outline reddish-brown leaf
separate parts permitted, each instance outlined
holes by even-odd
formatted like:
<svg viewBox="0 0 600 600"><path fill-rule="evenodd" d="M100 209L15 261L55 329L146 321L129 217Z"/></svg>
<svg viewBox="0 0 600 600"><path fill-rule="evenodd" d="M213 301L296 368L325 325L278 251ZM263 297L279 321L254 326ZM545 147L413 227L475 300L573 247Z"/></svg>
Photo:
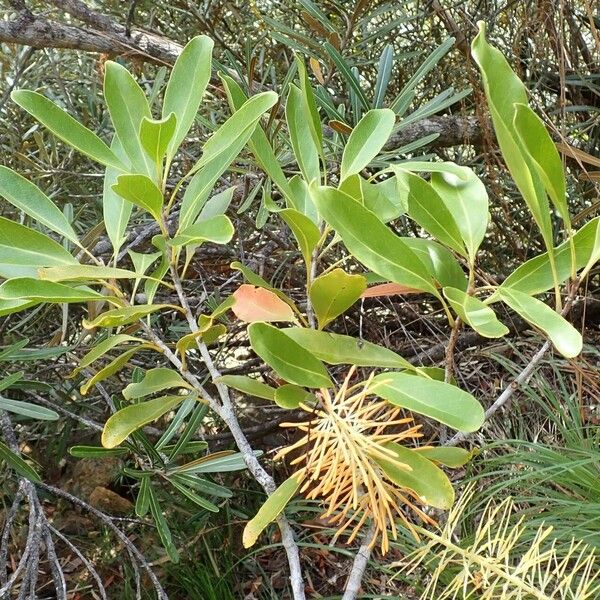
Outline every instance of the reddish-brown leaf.
<svg viewBox="0 0 600 600"><path fill-rule="evenodd" d="M371 287L364 291L360 298L379 297L397 295L415 294L422 293L420 290L395 283L386 283L384 284L379 284Z"/></svg>
<svg viewBox="0 0 600 600"><path fill-rule="evenodd" d="M291 307L282 300L274 293L266 289L247 284L242 284L234 293L235 302L232 308L233 313L241 320L250 323L258 321L272 322L283 321L294 321L295 319Z"/></svg>

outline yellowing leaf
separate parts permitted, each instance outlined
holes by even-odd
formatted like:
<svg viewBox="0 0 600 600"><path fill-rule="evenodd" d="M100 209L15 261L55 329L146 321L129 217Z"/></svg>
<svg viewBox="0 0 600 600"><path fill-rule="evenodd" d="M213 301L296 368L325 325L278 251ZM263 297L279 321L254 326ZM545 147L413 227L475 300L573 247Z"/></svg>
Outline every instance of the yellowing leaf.
<svg viewBox="0 0 600 600"><path fill-rule="evenodd" d="M266 527L270 523L276 519L296 493L299 487L301 482L296 476L292 476L280 485L261 507L255 517L249 521L244 529L243 536L243 544L246 549L253 546L260 534Z"/></svg>

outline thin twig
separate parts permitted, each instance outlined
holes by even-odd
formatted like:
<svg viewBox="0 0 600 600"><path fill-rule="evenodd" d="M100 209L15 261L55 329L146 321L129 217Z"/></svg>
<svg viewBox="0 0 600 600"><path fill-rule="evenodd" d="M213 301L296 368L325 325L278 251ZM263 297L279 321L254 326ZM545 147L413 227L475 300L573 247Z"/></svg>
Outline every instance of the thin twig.
<svg viewBox="0 0 600 600"><path fill-rule="evenodd" d="M375 536L377 530L375 522L372 522L370 526L364 535L362 543L356 555L346 583L344 594L341 600L354 600L357 596L360 590L362 581L371 553Z"/></svg>

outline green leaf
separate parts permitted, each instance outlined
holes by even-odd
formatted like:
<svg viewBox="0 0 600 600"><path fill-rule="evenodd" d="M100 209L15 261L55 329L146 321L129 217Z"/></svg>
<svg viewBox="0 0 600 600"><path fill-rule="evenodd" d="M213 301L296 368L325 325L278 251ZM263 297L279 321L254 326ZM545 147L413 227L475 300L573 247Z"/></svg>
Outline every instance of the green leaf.
<svg viewBox="0 0 600 600"><path fill-rule="evenodd" d="M119 445L132 433L147 424L156 420L173 409L186 399L186 396L178 395L174 396L164 396L136 404L131 405L121 409L109 417L104 426L101 439L103 447L108 448L113 448Z"/></svg>
<svg viewBox="0 0 600 600"><path fill-rule="evenodd" d="M323 135L321 123L315 98L310 82L305 64L297 54L294 56L297 67L300 81L300 86L306 111L309 116L308 126L318 153L322 155L322 147Z"/></svg>
<svg viewBox="0 0 600 600"><path fill-rule="evenodd" d="M435 380L403 373L391 372L379 374L373 378L373 393L395 405L434 419L457 430L467 432L473 432L478 430L484 422L484 412L482 407L472 395L453 385Z"/></svg>
<svg viewBox="0 0 600 600"><path fill-rule="evenodd" d="M550 259L547 252L533 258L522 264L504 280L500 287L514 289L530 295L538 294L553 288L554 282ZM600 260L600 217L596 217L585 225L574 234L572 241L575 249L576 261L576 270L591 267ZM567 241L555 248L554 253L558 281L562 283L569 278L572 268L570 243Z"/></svg>
<svg viewBox="0 0 600 600"><path fill-rule="evenodd" d="M572 358L580 354L582 347L582 336L575 328L558 313L541 301L522 292L509 288L498 288L497 293L499 298L528 322L542 331L547 336L558 351L567 358Z"/></svg>
<svg viewBox="0 0 600 600"><path fill-rule="evenodd" d="M204 153L199 161L191 171L196 171L187 187L182 200L180 213L179 228L183 229L194 222L218 179L239 154L258 126L261 116L277 101L277 96L272 92L265 92L249 99L244 105L229 118L213 136L214 140L209 148L204 147ZM207 162L209 156L211 160Z"/></svg>
<svg viewBox="0 0 600 600"><path fill-rule="evenodd" d="M175 475L175 477L169 479L172 485L178 490L187 498L192 502L197 505L204 509L214 513L219 512L219 508L213 503L198 495L192 490L178 480Z"/></svg>
<svg viewBox="0 0 600 600"><path fill-rule="evenodd" d="M241 132L249 128L251 129L250 135L264 114L276 104L278 97L276 93L270 91L261 93L251 97L218 128L208 139L203 147L203 154L191 171L195 171L201 167L206 165L219 156L226 153L234 144Z"/></svg>
<svg viewBox="0 0 600 600"><path fill-rule="evenodd" d="M216 216L224 215L229 207L236 191L236 186L231 186L211 197L203 207L198 217L197 221L205 221Z"/></svg>
<svg viewBox="0 0 600 600"><path fill-rule="evenodd" d="M312 187L313 199L321 215L341 237L351 254L368 268L389 280L439 296L431 277L424 265L405 243L382 223L375 214L363 207L361 203L340 191L329 187Z"/></svg>
<svg viewBox="0 0 600 600"><path fill-rule="evenodd" d="M288 208L279 211L278 213L290 228L297 242L305 262L308 271L310 271L310 266L312 263L312 254L317 246L321 236L319 229L310 218L298 211L292 208Z"/></svg>
<svg viewBox="0 0 600 600"><path fill-rule="evenodd" d="M63 141L103 165L113 167L121 171L125 170L123 163L102 140L78 121L41 94L27 90L17 90L12 92L11 97L16 103L28 112Z"/></svg>
<svg viewBox="0 0 600 600"><path fill-rule="evenodd" d="M389 178L379 183L373 183L356 174L347 178L340 184L339 189L359 201L368 209L375 213L382 222L386 223L397 218L407 211L406 199L399 191L397 184L397 180L395 176Z"/></svg>
<svg viewBox="0 0 600 600"><path fill-rule="evenodd" d="M10 388L18 382L23 379L25 372L23 371L18 371L0 379L0 392Z"/></svg>
<svg viewBox="0 0 600 600"><path fill-rule="evenodd" d="M151 484L150 481L150 477L143 477L141 480L140 487L137 498L136 497L135 510L136 516L140 517L144 517L147 513L149 509L150 505L150 489Z"/></svg>
<svg viewBox="0 0 600 600"><path fill-rule="evenodd" d="M367 287L366 279L361 275L350 275L338 267L314 280L309 291L310 301L317 316L319 329L323 328L353 305L360 297Z"/></svg>
<svg viewBox="0 0 600 600"><path fill-rule="evenodd" d="M282 408L291 410L296 409L302 404L310 404L316 401L315 396L301 387L291 384L286 384L277 388L275 392L274 399L275 403Z"/></svg>
<svg viewBox="0 0 600 600"><path fill-rule="evenodd" d="M179 555L177 550L173 543L170 529L166 520L163 514L162 509L153 489L149 484L148 489L148 501L149 507L162 543L170 559L174 563L179 563Z"/></svg>
<svg viewBox="0 0 600 600"><path fill-rule="evenodd" d="M498 320L496 315L491 308L478 299L458 289L446 286L443 290L444 295L458 316L478 333L483 336L489 338L499 338L509 333L509 329L502 323Z"/></svg>
<svg viewBox="0 0 600 600"><path fill-rule="evenodd" d="M388 442L382 447L393 452L395 456L390 456L390 460L386 460L379 457L374 458L375 462L382 468L389 480L400 487L412 490L424 504L445 510L450 509L454 502L455 494L452 485L448 478L440 468L419 453L392 442ZM411 470L405 469L407 465Z"/></svg>
<svg viewBox="0 0 600 600"><path fill-rule="evenodd" d="M116 134L135 171L154 177L157 169L143 149L140 138L140 127L144 118L151 119L151 114L147 99L143 91L126 68L113 61L107 61L105 65L104 94L107 105Z"/></svg>
<svg viewBox="0 0 600 600"><path fill-rule="evenodd" d="M81 280L94 280L98 281L112 279L136 279L136 273L125 269L110 267L91 265L83 265L78 263L65 266L60 266L44 268L44 267L38 269L39 279L55 282Z"/></svg>
<svg viewBox="0 0 600 600"><path fill-rule="evenodd" d="M570 229L570 219L566 195L566 184L563 165L557 149L548 132L543 122L530 107L524 104L515 104L514 126L519 139L524 150L542 181L545 188L556 209L563 219L567 229Z"/></svg>
<svg viewBox="0 0 600 600"><path fill-rule="evenodd" d="M463 466L470 461L473 455L473 451L469 451L465 449L456 447L447 447L442 446L438 447L430 447L414 448L413 451L433 462L438 463L451 468L458 468Z"/></svg>
<svg viewBox="0 0 600 600"><path fill-rule="evenodd" d="M8 279L14 277L37 277L38 268L65 265L78 265L77 261L63 246L44 234L0 216L0 277Z"/></svg>
<svg viewBox="0 0 600 600"><path fill-rule="evenodd" d="M389 109L372 109L365 114L354 128L343 151L340 177L342 181L348 177L361 171L377 156L387 141L392 132L395 121L395 113Z"/></svg>
<svg viewBox="0 0 600 600"><path fill-rule="evenodd" d="M485 38L486 26L480 21L478 34L472 42L472 54L482 74L482 79L500 149L513 179L526 202L540 230L549 252L553 248L552 229L548 200L541 181L517 134L514 124L517 103L527 105L527 96L525 87L500 51L490 46Z"/></svg>
<svg viewBox="0 0 600 600"><path fill-rule="evenodd" d="M254 517L245 526L242 539L244 548L248 548L254 545L262 531L267 527L267 525L276 519L296 493L302 481L293 475L284 482L270 495Z"/></svg>
<svg viewBox="0 0 600 600"><path fill-rule="evenodd" d="M164 201L163 194L153 181L145 175L137 174L126 174L117 177L117 183L112 186L113 191L125 200L145 210L151 214L158 223L162 223L162 210Z"/></svg>
<svg viewBox="0 0 600 600"><path fill-rule="evenodd" d="M7 446L4 443L0 442L0 459L8 463L9 467L16 471L20 475L34 482L41 482L41 478L37 473L25 460L15 453Z"/></svg>
<svg viewBox="0 0 600 600"><path fill-rule="evenodd" d="M322 363L309 352L286 335L284 331L265 323L253 323L248 328L250 343L255 352L285 380L300 386L315 388L330 387L332 383L326 369Z"/></svg>
<svg viewBox="0 0 600 600"><path fill-rule="evenodd" d="M376 108L382 108L385 96L389 83L393 66L394 52L393 44L387 44L384 48L381 54L378 65L377 76L373 97L373 106Z"/></svg>
<svg viewBox="0 0 600 600"><path fill-rule="evenodd" d="M121 170L111 167L107 167L105 173L103 181L103 193L102 197L103 219L107 235L113 247L113 255L117 256L122 245L125 241L126 237L125 233L128 225L133 207L131 203L126 201L113 191L112 186L116 184ZM112 150L122 161L127 162L127 158L121 144L115 135L111 145Z"/></svg>
<svg viewBox="0 0 600 600"><path fill-rule="evenodd" d="M0 166L0 195L17 208L48 228L64 237L78 246L80 245L77 235L62 212L37 186L7 167Z"/></svg>
<svg viewBox="0 0 600 600"><path fill-rule="evenodd" d="M170 472L185 473L220 473L240 471L246 469L246 464L241 453L229 450L227 451L215 452L201 458L182 465L178 465L172 468ZM263 454L261 451L254 451L254 456L259 457Z"/></svg>
<svg viewBox="0 0 600 600"><path fill-rule="evenodd" d="M329 364L352 364L357 366L370 367L394 368L414 370L414 366L393 351L381 346L350 336L320 331L299 327L292 327L280 330L287 336L317 358Z"/></svg>
<svg viewBox="0 0 600 600"><path fill-rule="evenodd" d="M4 410L19 415L39 420L47 420L51 421L58 420L59 416L55 411L32 403L10 399L0 396L0 410Z"/></svg>
<svg viewBox="0 0 600 600"><path fill-rule="evenodd" d="M169 241L169 244L175 247L192 245L197 246L207 241L219 244L225 244L232 240L234 229L233 225L228 217L224 215L218 215L206 220L197 222L179 231L177 235Z"/></svg>
<svg viewBox="0 0 600 600"><path fill-rule="evenodd" d="M318 181L320 177L319 160L319 152L312 135L310 125L311 117L305 104L304 104L302 92L298 87L292 84L289 89L285 110L286 119L290 138L295 157L301 172L305 180L309 183L314 180Z"/></svg>
<svg viewBox="0 0 600 600"><path fill-rule="evenodd" d="M175 133L177 121L176 117L174 113L170 113L169 115L161 120L155 120L147 117L143 117L140 127L140 141L143 148L155 165L159 165L165 156L168 147Z"/></svg>
<svg viewBox="0 0 600 600"><path fill-rule="evenodd" d="M103 447L93 446L76 445L69 448L69 454L74 457L79 458L99 458L119 456L123 456L129 452L129 448L120 448L108 449Z"/></svg>
<svg viewBox="0 0 600 600"><path fill-rule="evenodd" d="M259 123L256 128L251 137L248 144L259 165L277 186L283 195L288 199L291 197L291 191L286 177L266 135ZM220 73L219 75L224 85L230 106L233 111L238 111L246 101L247 97L240 86L229 76Z"/></svg>
<svg viewBox="0 0 600 600"><path fill-rule="evenodd" d="M101 381L105 380L118 372L127 365L131 357L144 347L142 344L133 348L127 350L112 360L105 366L97 372L89 379L80 386L80 394L83 396L95 385Z"/></svg>
<svg viewBox="0 0 600 600"><path fill-rule="evenodd" d="M141 398L166 389L175 388L184 388L191 389L190 384L185 381L178 372L171 369L160 367L147 370L141 382L129 384L122 392L124 398L128 400Z"/></svg>
<svg viewBox="0 0 600 600"><path fill-rule="evenodd" d="M86 329L90 329L98 327L115 327L132 323L137 321L143 317L158 311L169 308L174 308L170 305L166 304L156 304L154 305L140 305L110 310L103 313L90 322L84 318L83 325Z"/></svg>
<svg viewBox="0 0 600 600"><path fill-rule="evenodd" d="M369 109L369 102L363 90L357 77L352 72L350 67L336 48L328 42L325 42L323 46L335 64L344 80L355 95L363 109Z"/></svg>
<svg viewBox="0 0 600 600"><path fill-rule="evenodd" d="M37 303L35 302L24 300L0 300L0 316L4 316L25 310L35 305Z"/></svg>
<svg viewBox="0 0 600 600"><path fill-rule="evenodd" d="M466 290L468 286L468 281L459 263L450 250L434 241L429 239L420 238L402 237L401 239L406 245L419 259L427 269L434 281L442 287L448 286Z"/></svg>
<svg viewBox="0 0 600 600"><path fill-rule="evenodd" d="M402 195L407 207L409 217L440 242L451 248L460 254L465 256L465 249L462 237L453 214L433 187L420 177L409 172L395 169L398 190Z"/></svg>
<svg viewBox="0 0 600 600"><path fill-rule="evenodd" d="M452 173L433 173L431 177L431 185L441 199L452 216L463 240L471 263L474 263L478 249L486 234L489 219L488 206L488 196L484 185L471 169L464 167L457 167L464 175L460 177Z"/></svg>
<svg viewBox="0 0 600 600"><path fill-rule="evenodd" d="M117 346L122 345L128 342L142 342L144 341L140 338L125 334L120 334L116 335L113 335L98 343L86 354L77 362L78 367L74 370L72 375L74 375L103 356L113 348Z"/></svg>
<svg viewBox="0 0 600 600"><path fill-rule="evenodd" d="M5 281L0 287L0 299L5 300L34 300L39 302L58 303L85 302L91 300L100 300L105 301L107 297L92 290L84 288L75 288L64 284L23 277L25 278L17 278Z"/></svg>
<svg viewBox="0 0 600 600"><path fill-rule="evenodd" d="M169 145L168 155L170 159L185 138L195 119L203 96L210 79L213 42L208 36L201 35L193 38L186 45L176 61L174 66L165 91L162 116L164 118L174 112L177 120L176 131Z"/></svg>
<svg viewBox="0 0 600 600"><path fill-rule="evenodd" d="M275 400L275 388L269 386L250 377L241 375L224 375L215 380L216 383L220 383L237 390L246 395L273 401Z"/></svg>

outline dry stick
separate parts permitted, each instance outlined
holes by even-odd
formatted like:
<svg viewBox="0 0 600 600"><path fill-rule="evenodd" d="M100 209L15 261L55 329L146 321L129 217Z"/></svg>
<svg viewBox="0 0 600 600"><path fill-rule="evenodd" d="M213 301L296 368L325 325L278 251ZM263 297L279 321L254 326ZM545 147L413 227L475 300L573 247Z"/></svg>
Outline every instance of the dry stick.
<svg viewBox="0 0 600 600"><path fill-rule="evenodd" d="M356 555L349 575L346 584L344 594L341 600L354 600L357 596L360 590L362 581L370 556L376 531L376 526L373 521L365 534L361 545Z"/></svg>
<svg viewBox="0 0 600 600"><path fill-rule="evenodd" d="M269 496L275 491L276 485L273 479L265 470L256 457L239 423L226 386L216 380L220 377L220 373L214 363L205 343L197 338L197 345L206 366L219 394L220 403L212 396L200 382L197 377L184 367L181 361L148 325L142 321L142 325L152 341L157 345L172 364L177 368L181 375L193 385L210 407L227 425L249 471ZM294 600L305 600L305 595L299 550L295 540L293 530L285 517L282 513L277 519L290 570L290 580ZM198 333L199 330L183 289L179 275L175 266L171 264L171 271L173 282L190 328L192 333Z"/></svg>

